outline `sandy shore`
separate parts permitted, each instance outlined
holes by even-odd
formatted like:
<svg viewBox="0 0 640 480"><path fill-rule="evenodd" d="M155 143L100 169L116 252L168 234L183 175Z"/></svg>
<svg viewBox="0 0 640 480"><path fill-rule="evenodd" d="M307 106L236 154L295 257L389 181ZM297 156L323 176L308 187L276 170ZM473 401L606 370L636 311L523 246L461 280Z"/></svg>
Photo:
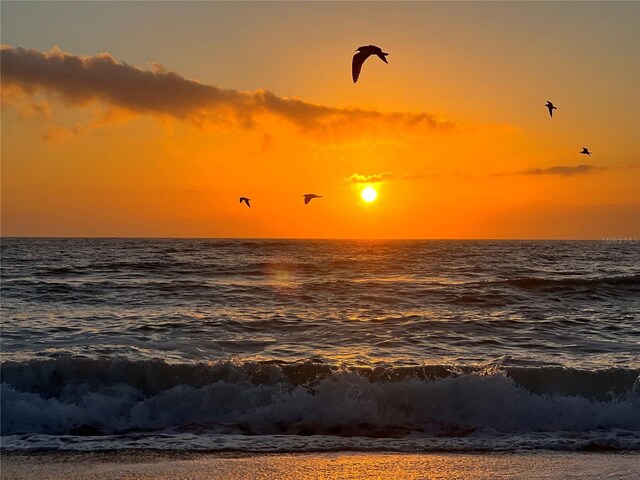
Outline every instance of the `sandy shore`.
<svg viewBox="0 0 640 480"><path fill-rule="evenodd" d="M548 453L440 454L350 453L271 454L265 455L241 454L200 454L141 452L129 452L112 453L74 453L2 454L0 479L66 479L70 480L89 479L173 479L177 480L222 479L362 479L366 478L387 479L524 479L565 479L640 478L640 458L633 454L575 453Z"/></svg>

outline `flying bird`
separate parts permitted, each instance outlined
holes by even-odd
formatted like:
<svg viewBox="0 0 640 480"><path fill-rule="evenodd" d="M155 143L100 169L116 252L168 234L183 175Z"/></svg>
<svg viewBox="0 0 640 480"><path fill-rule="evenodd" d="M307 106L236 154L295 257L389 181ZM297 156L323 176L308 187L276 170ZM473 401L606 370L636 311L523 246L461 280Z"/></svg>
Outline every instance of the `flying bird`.
<svg viewBox="0 0 640 480"><path fill-rule="evenodd" d="M376 55L383 61L387 64L386 56L390 54L383 52L381 48L373 45L368 45L366 46L362 46L357 49L357 53L353 56L352 65L352 74L353 82L356 83L359 77L361 70L363 64L368 57L372 55Z"/></svg>
<svg viewBox="0 0 640 480"><path fill-rule="evenodd" d="M309 203L312 200L316 198L321 198L323 197L315 194L304 194L303 196L305 205Z"/></svg>
<svg viewBox="0 0 640 480"><path fill-rule="evenodd" d="M240 197L239 202L239 203L243 203L243 202L250 208L251 208L250 201L250 199L246 197Z"/></svg>
<svg viewBox="0 0 640 480"><path fill-rule="evenodd" d="M588 149L587 147L583 147L582 151L579 153L584 154L585 154L589 156L591 155L591 153Z"/></svg>
<svg viewBox="0 0 640 480"><path fill-rule="evenodd" d="M552 102L548 101L546 101L548 102L544 105L548 108L550 116L552 117L553 115L553 110L558 108L554 106Z"/></svg>

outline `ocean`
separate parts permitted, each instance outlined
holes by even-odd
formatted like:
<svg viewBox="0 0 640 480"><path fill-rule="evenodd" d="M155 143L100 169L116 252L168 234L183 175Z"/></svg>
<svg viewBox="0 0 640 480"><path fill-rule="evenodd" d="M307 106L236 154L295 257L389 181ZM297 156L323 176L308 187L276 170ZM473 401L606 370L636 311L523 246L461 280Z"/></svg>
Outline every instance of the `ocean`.
<svg viewBox="0 0 640 480"><path fill-rule="evenodd" d="M628 241L450 241L138 239L3 239L1 243L1 444L4 451L62 450L67 451L150 449L186 451L315 452L348 450L405 452L602 451L640 451L640 244Z"/></svg>

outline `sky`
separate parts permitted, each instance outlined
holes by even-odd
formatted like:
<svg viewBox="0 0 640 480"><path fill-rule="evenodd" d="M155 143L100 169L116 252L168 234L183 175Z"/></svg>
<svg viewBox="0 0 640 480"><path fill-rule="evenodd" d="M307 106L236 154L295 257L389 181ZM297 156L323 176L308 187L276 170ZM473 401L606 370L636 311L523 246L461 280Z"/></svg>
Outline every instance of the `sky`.
<svg viewBox="0 0 640 480"><path fill-rule="evenodd" d="M640 237L640 2L17 2L0 3L2 54L1 235L6 236L383 238L595 239ZM351 60L357 46L375 44L388 53L388 66L373 56L366 61L357 85L351 81ZM360 192L371 185L379 194L373 203L363 201ZM304 206L302 195L308 192L323 196ZM545 106L549 99L558 107L551 119ZM251 197L251 209L239 203L239 196ZM584 146L592 156L579 154Z"/></svg>

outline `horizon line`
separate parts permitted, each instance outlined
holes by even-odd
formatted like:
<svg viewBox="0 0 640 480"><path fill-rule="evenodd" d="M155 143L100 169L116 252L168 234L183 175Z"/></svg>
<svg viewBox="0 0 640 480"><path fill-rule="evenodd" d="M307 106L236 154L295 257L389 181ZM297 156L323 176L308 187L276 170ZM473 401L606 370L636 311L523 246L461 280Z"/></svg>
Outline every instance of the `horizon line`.
<svg viewBox="0 0 640 480"><path fill-rule="evenodd" d="M623 241L636 242L640 243L640 237L634 236L618 236L591 238L561 238L557 237L541 238L460 238L434 237L430 238L408 237L403 238L391 237L271 237L241 237L169 236L78 236L14 235L5 236L0 234L0 241L6 239L111 239L134 240L202 240L270 240L321 241L442 241L557 241Z"/></svg>

